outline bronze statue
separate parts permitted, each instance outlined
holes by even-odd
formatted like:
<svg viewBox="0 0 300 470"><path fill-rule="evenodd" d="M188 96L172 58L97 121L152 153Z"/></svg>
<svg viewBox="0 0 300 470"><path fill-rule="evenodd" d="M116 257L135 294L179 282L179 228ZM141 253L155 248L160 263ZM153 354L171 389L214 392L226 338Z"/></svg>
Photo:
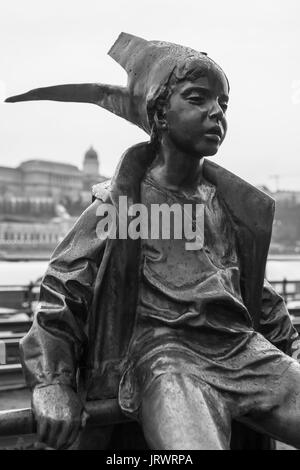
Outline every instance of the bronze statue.
<svg viewBox="0 0 300 470"><path fill-rule="evenodd" d="M42 282L39 307L32 328L21 343L22 361L27 380L33 391L33 409L38 422L40 439L53 447L66 448L74 442L85 418L84 401L117 397L122 411L141 424L148 446L153 449L228 449L230 444L231 420L239 420L268 435L300 447L298 428L300 421L300 365L291 356L294 342L298 337L282 299L263 278L272 230L274 203L270 197L218 165L203 158L216 154L225 137L227 129L226 116L229 94L229 83L223 70L204 53L186 47L159 41L148 41L122 32L109 53L128 73L128 84L125 88L99 84L64 85L38 89L10 98L6 101L49 100L95 103L139 126L150 135L150 141L135 146L126 151L111 182L93 187L93 201L54 252ZM185 237L110 237L99 232L99 212L105 203L120 209L120 198L126 196L129 205L142 204L148 211L154 205L201 206L204 211L204 224L197 249L187 250Z"/></svg>

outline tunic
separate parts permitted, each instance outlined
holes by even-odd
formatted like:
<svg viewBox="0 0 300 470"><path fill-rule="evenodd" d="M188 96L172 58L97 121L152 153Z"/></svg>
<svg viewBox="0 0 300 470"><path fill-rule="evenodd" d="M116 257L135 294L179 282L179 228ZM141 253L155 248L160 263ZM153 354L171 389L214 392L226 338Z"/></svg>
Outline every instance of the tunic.
<svg viewBox="0 0 300 470"><path fill-rule="evenodd" d="M174 239L174 217L171 221L170 239L162 239L162 230L158 239L148 238L142 241L142 249L139 296L134 332L129 349L129 359L120 384L119 397L120 405L124 412L137 418L143 392L158 375L170 371L183 373L190 370L205 382L219 387L224 391L232 390L236 384L248 391L248 403L241 403L240 412L247 412L251 403L250 369L255 370L257 361L272 373L276 368L276 378L287 370L291 360L286 360L281 352L253 330L250 316L243 302L240 287L240 269L233 223L222 202L218 197L215 186L202 179L193 193L171 191L159 186L148 174L144 179L141 186L141 201L146 205L150 219L152 204L180 204L181 208L186 204L204 204L204 243L201 249L188 251L185 244L187 239ZM235 371L237 367L248 371L248 380L241 380L243 376ZM261 368L260 377L267 376ZM262 389L263 381L257 386Z"/></svg>

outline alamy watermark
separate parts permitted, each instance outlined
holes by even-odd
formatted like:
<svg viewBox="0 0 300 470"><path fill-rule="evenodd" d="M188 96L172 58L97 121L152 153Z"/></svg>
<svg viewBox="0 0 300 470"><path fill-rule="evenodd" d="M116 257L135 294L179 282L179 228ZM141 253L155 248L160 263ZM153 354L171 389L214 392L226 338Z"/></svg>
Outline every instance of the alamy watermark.
<svg viewBox="0 0 300 470"><path fill-rule="evenodd" d="M133 240L141 239L162 240L174 239L178 240L185 239L185 250L200 250L204 244L204 204L182 204L176 203L169 205L165 203L161 204L152 204L148 207L141 203L133 204L129 205L127 196L120 196L118 207L112 204L106 203L99 206L96 213L102 219L97 223L96 232L99 239L125 239L129 238Z"/></svg>

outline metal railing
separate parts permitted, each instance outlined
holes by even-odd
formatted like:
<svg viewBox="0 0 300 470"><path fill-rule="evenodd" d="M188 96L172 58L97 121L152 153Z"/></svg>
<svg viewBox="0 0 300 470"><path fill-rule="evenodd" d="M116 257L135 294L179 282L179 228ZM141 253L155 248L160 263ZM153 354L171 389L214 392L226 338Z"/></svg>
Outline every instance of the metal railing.
<svg viewBox="0 0 300 470"><path fill-rule="evenodd" d="M288 280L285 278L281 280L273 280L271 283L277 292L284 298L285 302L287 302L293 300L299 300L300 303L300 280Z"/></svg>
<svg viewBox="0 0 300 470"><path fill-rule="evenodd" d="M0 449L39 449L41 444L37 442L36 429L36 423L31 408L25 408L21 409L16 409L0 411ZM86 426L88 428L95 429L95 427L100 427L122 423L130 421L122 412L119 406L117 399L106 399L104 400L92 401L86 402L85 409L88 415ZM42 448L47 447L42 444Z"/></svg>
<svg viewBox="0 0 300 470"><path fill-rule="evenodd" d="M34 312L34 304L38 299L39 292L40 286L40 281L36 282L31 282L26 285L0 285L0 315L1 313L1 309L13 309L17 313L21 312L26 313L28 316L32 316ZM1 314L0 317L1 320Z"/></svg>
<svg viewBox="0 0 300 470"><path fill-rule="evenodd" d="M34 292L34 289L39 288L39 284L31 283L26 286L0 286L0 293L11 288L16 289L24 293L24 298L27 303L26 313L28 316L28 320L13 319L14 315L0 315L0 341L5 347L5 353L8 358L7 365L0 365L0 390L11 390L25 387L25 383L20 362L14 363L14 360L18 358L18 347L19 341L28 330L32 323L31 319L34 312L34 307L33 303L37 300L38 292ZM0 440L4 441L12 435L12 442L17 442L20 436L33 435L36 431L36 424L30 407L23 409L0 411ZM104 426L130 421L122 412L119 406L117 399L105 399L107 400L92 401L86 403L85 407L89 416L86 426ZM277 289L282 294L286 301L300 298L300 281L288 281L284 279L280 281L273 283ZM24 312L24 308L14 313ZM295 288L295 284L299 287L299 291ZM289 287L293 285L292 289Z"/></svg>

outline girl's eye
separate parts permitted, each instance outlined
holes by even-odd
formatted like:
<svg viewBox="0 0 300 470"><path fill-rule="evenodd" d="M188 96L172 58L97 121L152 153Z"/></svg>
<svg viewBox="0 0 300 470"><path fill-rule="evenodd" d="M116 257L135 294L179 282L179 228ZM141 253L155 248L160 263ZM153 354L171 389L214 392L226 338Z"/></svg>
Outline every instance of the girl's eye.
<svg viewBox="0 0 300 470"><path fill-rule="evenodd" d="M193 102L199 103L203 103L205 100L206 99L202 96L196 95L190 95L188 99Z"/></svg>

